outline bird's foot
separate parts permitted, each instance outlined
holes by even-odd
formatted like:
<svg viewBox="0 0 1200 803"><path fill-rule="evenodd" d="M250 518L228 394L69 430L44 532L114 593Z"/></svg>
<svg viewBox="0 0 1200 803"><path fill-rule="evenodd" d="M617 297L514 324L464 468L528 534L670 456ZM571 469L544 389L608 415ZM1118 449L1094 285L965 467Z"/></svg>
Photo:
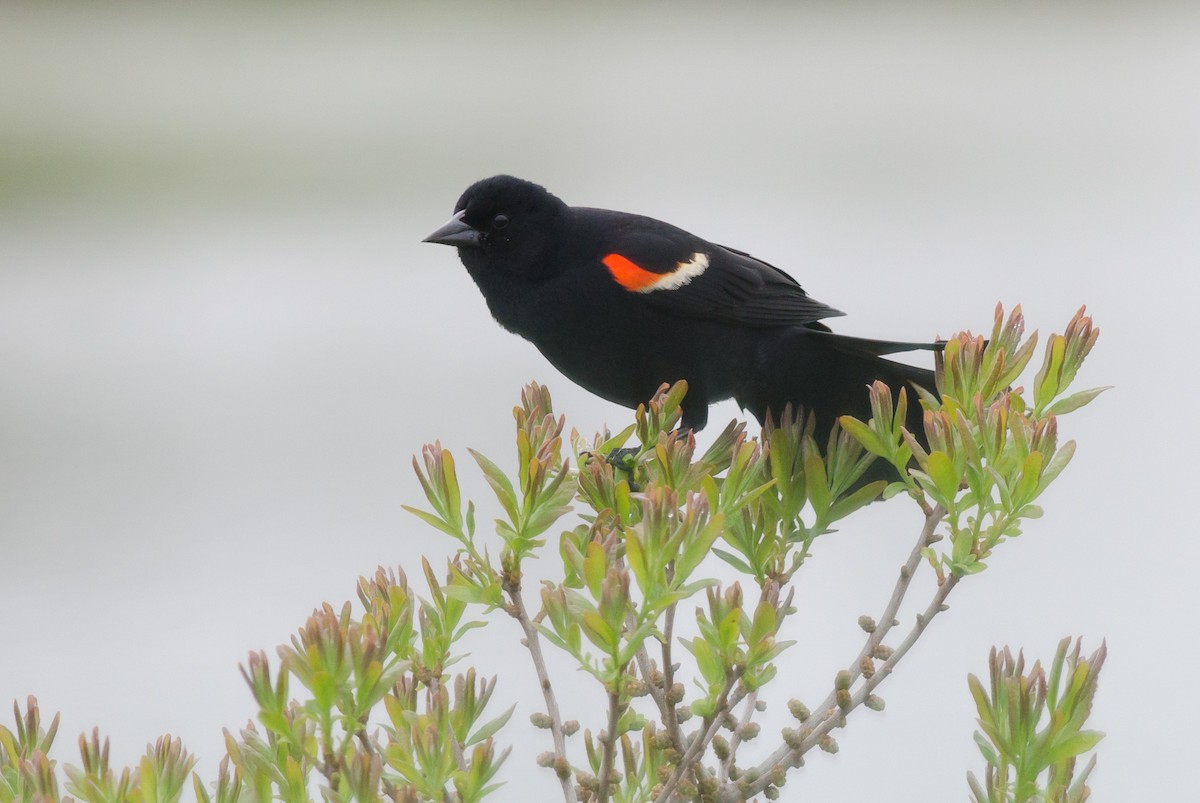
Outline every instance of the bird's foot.
<svg viewBox="0 0 1200 803"><path fill-rule="evenodd" d="M639 447L620 447L610 451L606 459L607 462L615 468L623 469L627 471L632 471L636 464L636 459L641 450Z"/></svg>

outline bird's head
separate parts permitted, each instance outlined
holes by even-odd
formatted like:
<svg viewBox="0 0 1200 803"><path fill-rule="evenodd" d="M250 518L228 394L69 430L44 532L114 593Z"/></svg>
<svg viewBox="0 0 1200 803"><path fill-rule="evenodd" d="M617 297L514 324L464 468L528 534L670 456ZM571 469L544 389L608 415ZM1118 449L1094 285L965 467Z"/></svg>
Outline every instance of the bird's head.
<svg viewBox="0 0 1200 803"><path fill-rule="evenodd" d="M546 275L554 269L551 260L556 244L562 240L564 223L569 216L569 207L541 186L512 176L501 175L479 181L469 187L458 200L453 217L423 241L455 246L464 264L480 284L503 276L531 279Z"/></svg>

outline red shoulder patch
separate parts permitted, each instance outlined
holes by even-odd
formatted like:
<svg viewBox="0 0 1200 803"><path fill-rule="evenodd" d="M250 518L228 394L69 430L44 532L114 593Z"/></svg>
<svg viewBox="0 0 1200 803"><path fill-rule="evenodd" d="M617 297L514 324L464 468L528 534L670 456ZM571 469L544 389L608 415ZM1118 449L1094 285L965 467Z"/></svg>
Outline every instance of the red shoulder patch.
<svg viewBox="0 0 1200 803"><path fill-rule="evenodd" d="M661 289L675 289L688 283L708 267L708 257L701 253L694 254L691 260L679 263L670 272L660 273L645 269L618 253L609 253L601 260L616 282L629 291L647 293Z"/></svg>
<svg viewBox="0 0 1200 803"><path fill-rule="evenodd" d="M644 292L652 285L662 278L662 274L646 270L622 255L615 253L611 253L602 258L603 263L617 282L627 290Z"/></svg>

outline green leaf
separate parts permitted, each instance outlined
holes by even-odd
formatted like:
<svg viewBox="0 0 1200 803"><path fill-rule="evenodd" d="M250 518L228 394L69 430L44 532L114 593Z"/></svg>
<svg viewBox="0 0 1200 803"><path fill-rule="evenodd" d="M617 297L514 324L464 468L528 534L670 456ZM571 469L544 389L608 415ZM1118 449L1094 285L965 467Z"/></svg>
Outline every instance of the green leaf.
<svg viewBox="0 0 1200 803"><path fill-rule="evenodd" d="M460 538L461 534L436 515L407 505L401 505L402 509L416 516L426 523L438 530L455 538Z"/></svg>
<svg viewBox="0 0 1200 803"><path fill-rule="evenodd" d="M1061 390L1058 383L1062 370L1066 344L1066 339L1062 335L1054 334L1048 341L1043 365L1036 375L1034 382L1034 399L1037 410L1044 409Z"/></svg>
<svg viewBox="0 0 1200 803"><path fill-rule="evenodd" d="M544 638L555 646L578 658L580 657L578 650L574 649L562 638L546 625L535 623L534 626L541 634ZM385 697L385 703L391 698Z"/></svg>
<svg viewBox="0 0 1200 803"><path fill-rule="evenodd" d="M331 711L338 688L333 676L329 671L319 670L313 673L311 680L311 690L318 709L324 712Z"/></svg>
<svg viewBox="0 0 1200 803"><path fill-rule="evenodd" d="M680 380L675 383L668 391L663 404L663 408L664 412L672 412L679 408L688 390L688 385L686 381Z"/></svg>
<svg viewBox="0 0 1200 803"><path fill-rule="evenodd" d="M983 571L988 567L985 563L972 557L960 562L952 564L951 568L954 573L960 576L975 574Z"/></svg>
<svg viewBox="0 0 1200 803"><path fill-rule="evenodd" d="M754 575L757 573L748 564L739 557L725 550L714 548L711 551L728 564L742 572L749 575Z"/></svg>
<svg viewBox="0 0 1200 803"><path fill-rule="evenodd" d="M724 677L724 668L713 646L702 638L697 638L691 640L681 639L681 643L690 650L696 659L697 666L703 678L711 684L720 683Z"/></svg>
<svg viewBox="0 0 1200 803"><path fill-rule="evenodd" d="M470 452L480 467L493 491L508 515L511 522L515 523L519 521L519 509L514 488L510 480L498 466L482 454L471 449Z"/></svg>
<svg viewBox="0 0 1200 803"><path fill-rule="evenodd" d="M1043 514L1043 510L1039 505L1031 504L1027 504L1020 509L1016 515L1021 518L1030 519L1035 519L1040 518Z"/></svg>
<svg viewBox="0 0 1200 803"><path fill-rule="evenodd" d="M601 454L608 456L612 450L622 447L628 439L636 430L636 424L631 424L623 430L602 443L597 450Z"/></svg>
<svg viewBox="0 0 1200 803"><path fill-rule="evenodd" d="M1034 332L1026 342L1020 346L1010 359L1009 363L993 388L989 388L994 392L998 391L1013 384L1029 362L1038 341L1038 333Z"/></svg>
<svg viewBox="0 0 1200 803"><path fill-rule="evenodd" d="M1095 747L1105 736L1103 732L1091 730L1085 730L1074 734L1056 743L1046 751L1043 760L1048 764L1055 764L1080 755Z"/></svg>
<svg viewBox="0 0 1200 803"><path fill-rule="evenodd" d="M584 613L582 623L584 632L596 646L608 652L612 652L617 645L618 637L616 633L598 613L591 611Z"/></svg>
<svg viewBox="0 0 1200 803"><path fill-rule="evenodd" d="M461 496L456 474L455 462L453 456L449 450L442 451L443 477L446 494L446 506L450 525L461 529Z"/></svg>
<svg viewBox="0 0 1200 803"><path fill-rule="evenodd" d="M198 803L211 803L211 798L198 774L193 772L192 774L193 784L193 790Z"/></svg>
<svg viewBox="0 0 1200 803"><path fill-rule="evenodd" d="M952 459L945 453L940 451L931 451L926 466L926 472L934 484L939 493L949 502L953 502L959 489L960 478L955 470Z"/></svg>
<svg viewBox="0 0 1200 803"><path fill-rule="evenodd" d="M702 531L698 533L677 559L676 564L676 577L680 580L686 580L708 553L717 539L725 529L725 516L721 513L715 513L711 518Z"/></svg>
<svg viewBox="0 0 1200 803"><path fill-rule="evenodd" d="M261 724L269 731L281 736L285 736L291 733L292 725L282 713L274 711L265 710L260 710L259 719Z"/></svg>
<svg viewBox="0 0 1200 803"><path fill-rule="evenodd" d="M998 755L993 747L987 740L984 734L977 731L974 735L974 739L981 753L989 765L996 767L1000 767L1000 760Z"/></svg>
<svg viewBox="0 0 1200 803"><path fill-rule="evenodd" d="M1013 489L1013 501L1023 505L1036 497L1042 472L1043 458L1040 452L1034 451L1027 455L1023 462L1021 475Z"/></svg>
<svg viewBox="0 0 1200 803"><path fill-rule="evenodd" d="M1047 410L1047 414L1062 415L1083 407L1105 391L1114 386L1103 386L1074 393L1057 401Z"/></svg>
<svg viewBox="0 0 1200 803"><path fill-rule="evenodd" d="M756 608L749 633L746 640L751 645L761 642L764 638L773 634L777 626L777 617L774 607L764 599Z"/></svg>
<svg viewBox="0 0 1200 803"><path fill-rule="evenodd" d="M640 588L647 594L651 589L652 583L647 566L645 552L640 538L633 527L625 530L626 559Z"/></svg>
<svg viewBox="0 0 1200 803"><path fill-rule="evenodd" d="M889 486L887 481L879 480L867 484L835 503L829 513L829 520L832 522L846 517L878 498ZM902 491L904 487L902 483L896 483Z"/></svg>
<svg viewBox="0 0 1200 803"><path fill-rule="evenodd" d="M727 655L731 655L737 645L740 628L739 623L742 611L736 608L726 614L717 625L721 649Z"/></svg>
<svg viewBox="0 0 1200 803"><path fill-rule="evenodd" d="M888 458L890 453L878 435L870 429L868 425L851 416L846 415L840 417L838 421L842 428L858 441L866 450L877 456Z"/></svg>
<svg viewBox="0 0 1200 803"><path fill-rule="evenodd" d="M1075 441L1071 440L1061 445L1050 460L1046 464L1042 471L1038 490L1039 494L1062 472L1069 463L1074 455L1076 446Z"/></svg>
<svg viewBox="0 0 1200 803"><path fill-rule="evenodd" d="M818 517L824 516L829 509L831 502L824 462L820 456L814 454L809 456L804 462L806 490L814 511Z"/></svg>
<svg viewBox="0 0 1200 803"><path fill-rule="evenodd" d="M515 703L506 712L482 726L463 743L463 747L468 747L485 740L493 735L503 727L508 722L516 707Z"/></svg>
<svg viewBox="0 0 1200 803"><path fill-rule="evenodd" d="M968 684L971 695L975 702L979 715L981 719L990 719L991 715L990 701L983 684L977 676L972 673L968 674Z"/></svg>
<svg viewBox="0 0 1200 803"><path fill-rule="evenodd" d="M602 584L606 571L606 558L603 547L598 543L593 541L588 543L587 550L583 565L585 578L588 588L594 599L599 599L601 595Z"/></svg>

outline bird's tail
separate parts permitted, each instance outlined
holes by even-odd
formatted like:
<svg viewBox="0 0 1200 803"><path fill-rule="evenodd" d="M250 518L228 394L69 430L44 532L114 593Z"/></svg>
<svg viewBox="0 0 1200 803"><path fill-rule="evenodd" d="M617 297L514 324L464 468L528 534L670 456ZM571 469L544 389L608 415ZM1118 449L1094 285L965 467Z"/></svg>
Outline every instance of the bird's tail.
<svg viewBox="0 0 1200 803"><path fill-rule="evenodd" d="M912 385L936 394L934 371L885 359L882 355L915 350L939 350L942 343L917 343L864 339L795 326L765 341L757 354L753 383L737 396L737 401L762 423L769 412L777 418L787 404L801 407L816 417L816 438L821 444L839 416L848 414L865 421L872 416L867 386L878 380L888 385L894 396L906 387L908 399L906 427L923 441L922 410Z"/></svg>

